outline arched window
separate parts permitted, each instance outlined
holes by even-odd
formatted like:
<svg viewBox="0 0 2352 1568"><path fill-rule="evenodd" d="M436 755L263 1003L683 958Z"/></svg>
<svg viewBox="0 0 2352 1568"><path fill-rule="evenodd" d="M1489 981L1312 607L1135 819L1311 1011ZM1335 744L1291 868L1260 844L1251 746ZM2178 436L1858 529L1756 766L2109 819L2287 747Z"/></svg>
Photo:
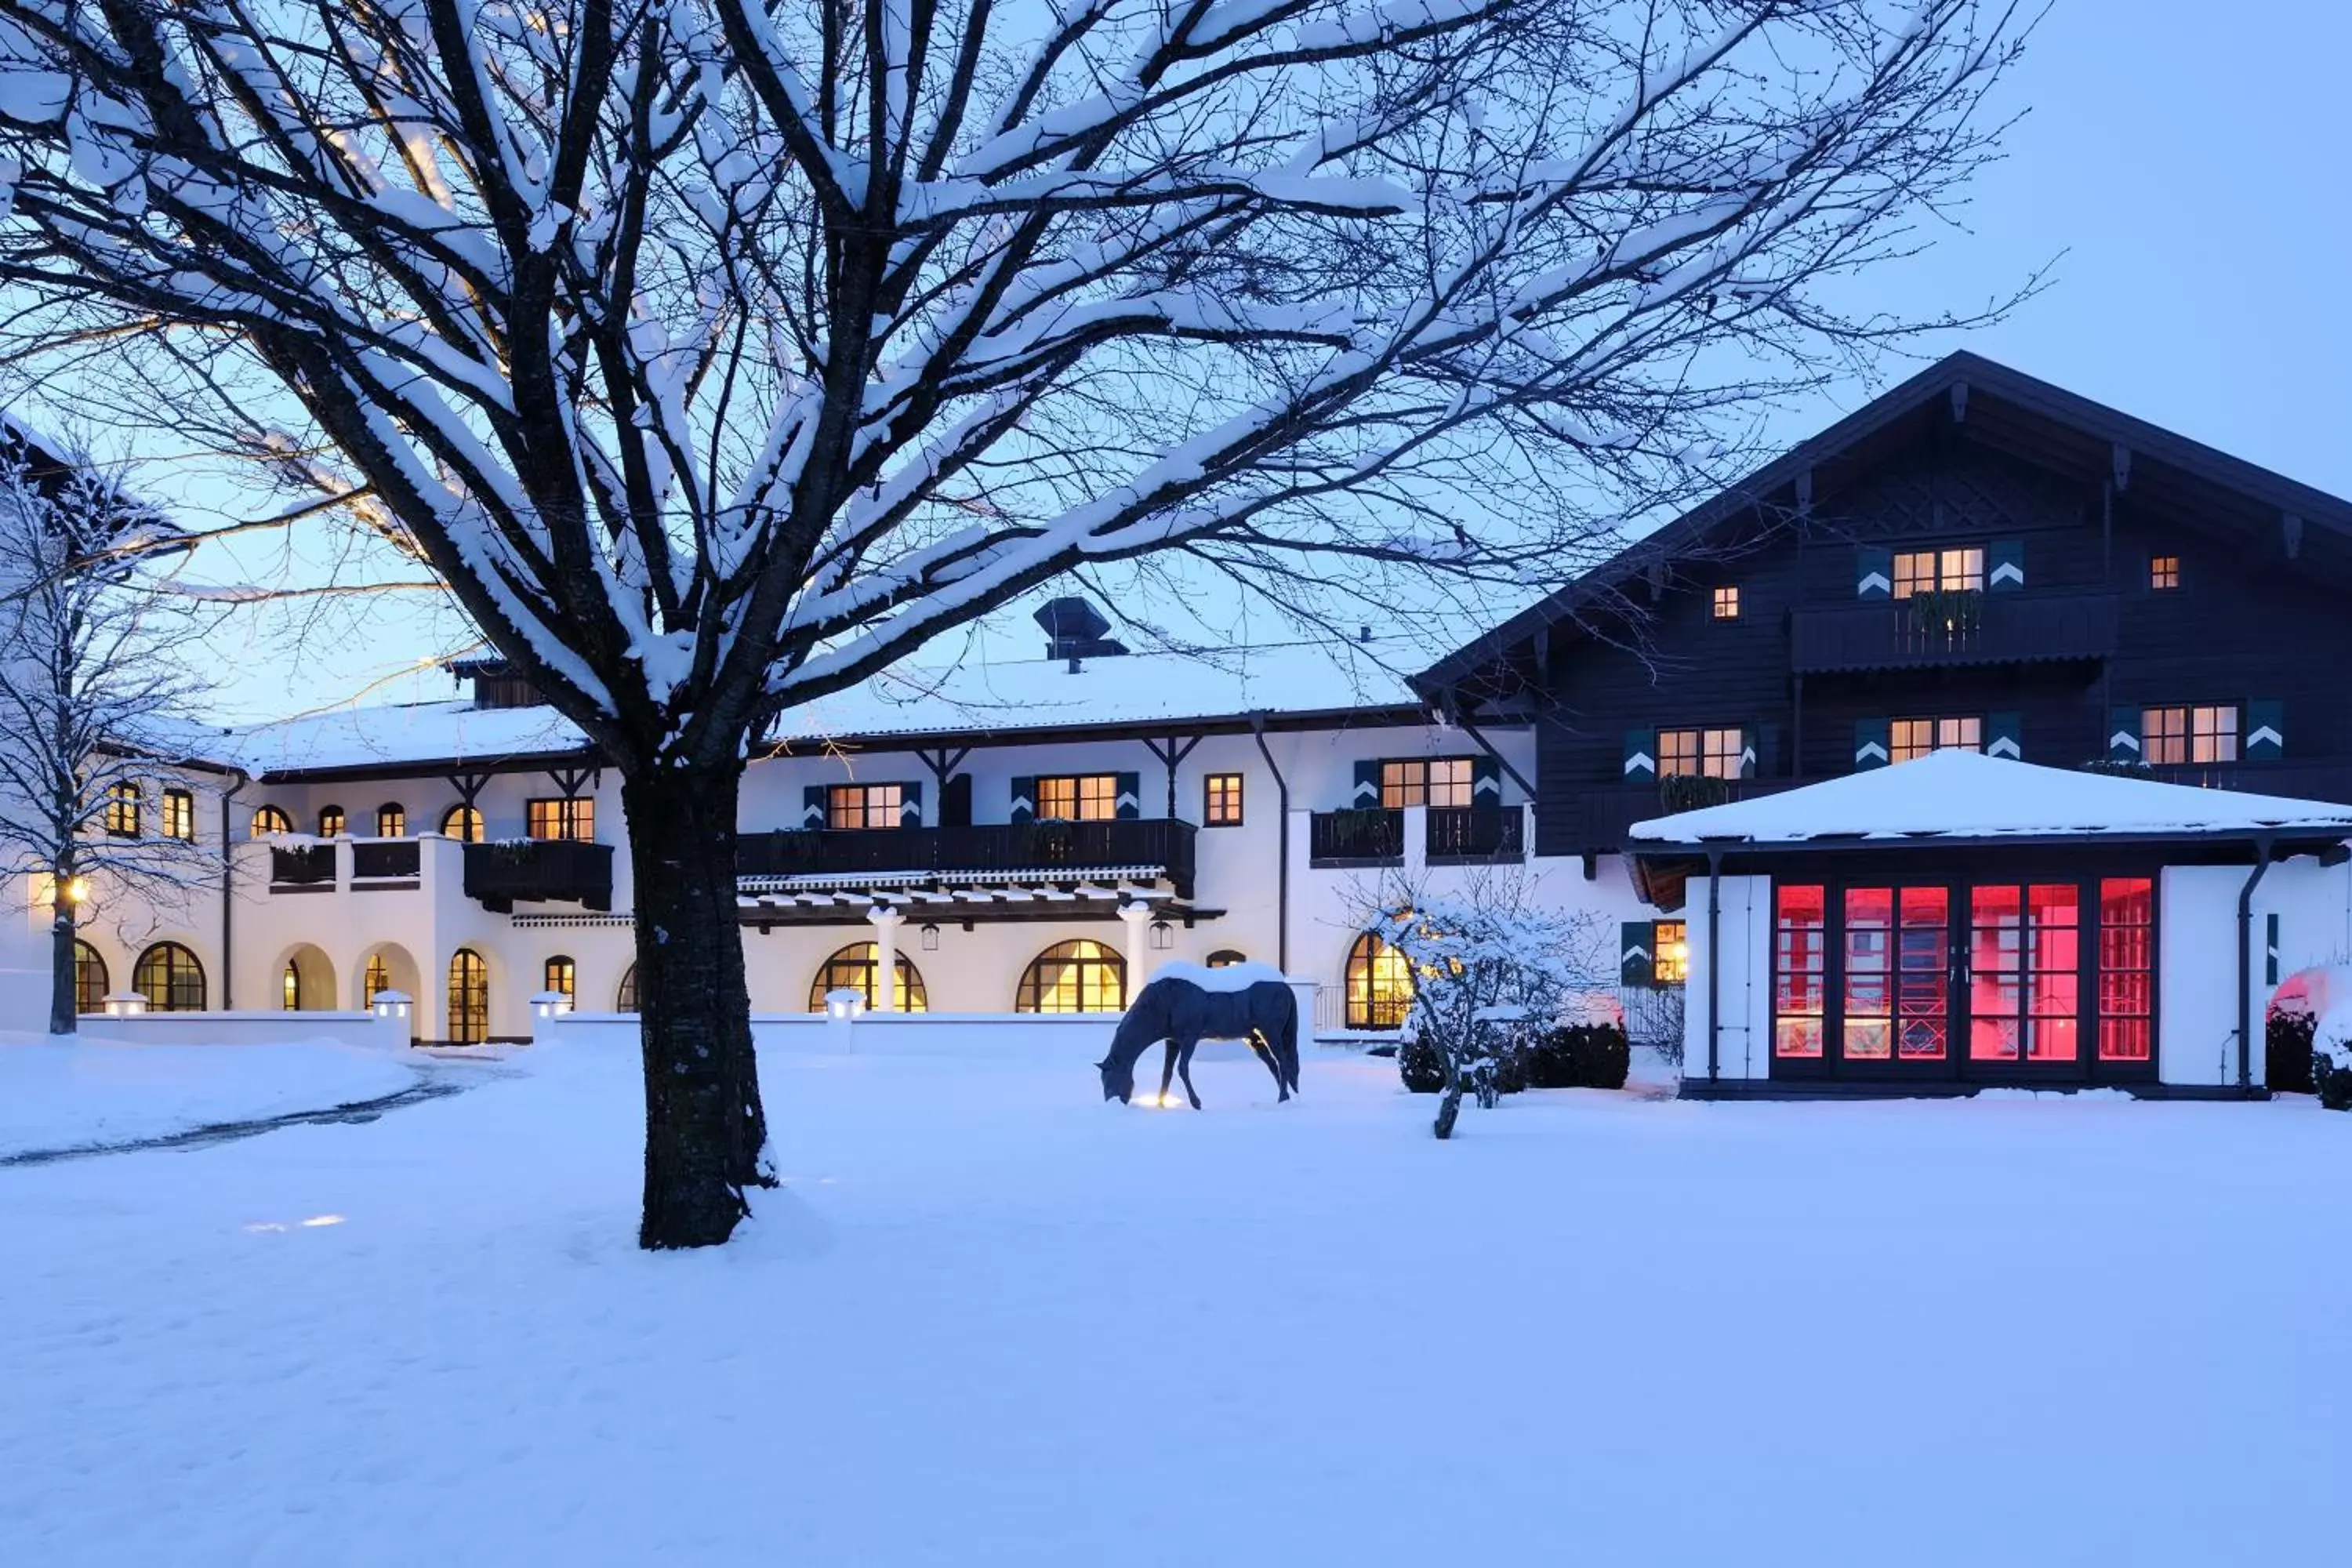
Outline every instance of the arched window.
<svg viewBox="0 0 2352 1568"><path fill-rule="evenodd" d="M165 837L184 842L193 842L196 837L194 802L193 794L185 788L173 787L163 790L161 799L163 834Z"/></svg>
<svg viewBox="0 0 2352 1568"><path fill-rule="evenodd" d="M448 1039L458 1044L482 1043L488 1037L489 1001L487 963L480 954L469 949L458 949L451 959L448 974Z"/></svg>
<svg viewBox="0 0 2352 1568"><path fill-rule="evenodd" d="M869 1012L877 1005L878 947L870 942L844 947L829 957L817 972L810 991L809 1012L824 1012L827 993L839 988L860 991ZM904 952L895 955L894 1005L901 1012L923 1012L928 1010L927 994L922 977Z"/></svg>
<svg viewBox="0 0 2352 1568"><path fill-rule="evenodd" d="M257 838L276 835L290 834L293 830L292 820L287 812L275 805L266 805L256 808L252 817L251 836Z"/></svg>
<svg viewBox="0 0 2352 1568"><path fill-rule="evenodd" d="M1206 966L1213 969L1233 966L1248 962L1246 955L1238 950L1222 949L1212 952L1206 960Z"/></svg>
<svg viewBox="0 0 2352 1568"><path fill-rule="evenodd" d="M202 1011L205 1005L205 978L194 953L181 944L166 942L154 944L143 951L134 964L133 989L146 997L150 1011L169 1012Z"/></svg>
<svg viewBox="0 0 2352 1568"><path fill-rule="evenodd" d="M1373 931L1362 932L1351 948L1347 962L1345 1022L1349 1028L1386 1029L1401 1027L1412 1003L1413 986L1410 965L1403 954Z"/></svg>
<svg viewBox="0 0 2352 1568"><path fill-rule="evenodd" d="M405 816L404 806L395 801L380 805L375 812L375 836L381 838L398 838L405 836Z"/></svg>
<svg viewBox="0 0 2352 1568"><path fill-rule="evenodd" d="M1124 1009L1124 961L1116 951L1091 940L1080 939L1057 943L1032 961L1020 980L1015 1010L1027 1013L1113 1012Z"/></svg>
<svg viewBox="0 0 2352 1568"><path fill-rule="evenodd" d="M637 976L636 966L633 963L627 967L618 987L615 1002L615 1011L625 1014L633 1014L638 1012Z"/></svg>
<svg viewBox="0 0 2352 1568"><path fill-rule="evenodd" d="M109 786L103 816L103 826L109 836L135 838L141 835L142 798L138 784L128 780Z"/></svg>
<svg viewBox="0 0 2352 1568"><path fill-rule="evenodd" d="M570 956L558 954L549 958L544 962L542 992L561 994L568 1002L576 1005L576 963Z"/></svg>
<svg viewBox="0 0 2352 1568"><path fill-rule="evenodd" d="M288 1011L300 1011L303 1005L301 979L298 964L290 959L286 964L281 979L281 1009Z"/></svg>
<svg viewBox="0 0 2352 1568"><path fill-rule="evenodd" d="M330 805L320 808L318 833L320 837L331 837L341 835L345 831L346 816L343 808L337 805Z"/></svg>
<svg viewBox="0 0 2352 1568"><path fill-rule="evenodd" d="M476 843L483 842L485 837L485 825L482 814L471 805L460 804L450 808L442 818L440 831L446 836L464 842Z"/></svg>
<svg viewBox="0 0 2352 1568"><path fill-rule="evenodd" d="M76 1009L78 1014L95 1015L104 1012L104 999L110 988L110 976L103 958L89 942L77 939L75 942L75 978Z"/></svg>
<svg viewBox="0 0 2352 1568"><path fill-rule="evenodd" d="M394 988L388 963L381 952L370 955L363 971L362 986L362 1008L372 1009L379 994Z"/></svg>

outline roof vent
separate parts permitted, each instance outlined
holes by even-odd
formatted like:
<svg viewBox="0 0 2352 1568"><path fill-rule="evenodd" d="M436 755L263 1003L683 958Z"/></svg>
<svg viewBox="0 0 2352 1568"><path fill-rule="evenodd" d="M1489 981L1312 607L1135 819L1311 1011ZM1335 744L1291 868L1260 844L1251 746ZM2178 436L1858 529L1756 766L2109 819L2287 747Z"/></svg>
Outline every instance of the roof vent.
<svg viewBox="0 0 2352 1568"><path fill-rule="evenodd" d="M1078 595L1058 597L1041 607L1033 617L1048 637L1047 658L1070 660L1074 670L1079 658L1124 655L1129 650L1121 643L1105 637L1111 625L1089 601Z"/></svg>

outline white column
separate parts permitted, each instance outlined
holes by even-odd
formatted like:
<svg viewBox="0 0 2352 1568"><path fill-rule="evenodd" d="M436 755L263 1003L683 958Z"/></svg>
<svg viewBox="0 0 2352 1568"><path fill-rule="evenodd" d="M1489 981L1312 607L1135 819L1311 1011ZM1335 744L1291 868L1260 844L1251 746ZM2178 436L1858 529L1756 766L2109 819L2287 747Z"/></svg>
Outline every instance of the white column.
<svg viewBox="0 0 2352 1568"><path fill-rule="evenodd" d="M895 906L877 905L869 909L866 917L874 928L877 949L877 981L874 1011L887 1013L897 1011L896 988L897 947L898 931L905 922L905 915Z"/></svg>
<svg viewBox="0 0 2352 1568"><path fill-rule="evenodd" d="M1126 930L1122 946L1126 971L1126 1000L1131 1003L1149 981L1151 960L1149 934L1152 913L1149 904L1137 901L1121 905L1118 914Z"/></svg>

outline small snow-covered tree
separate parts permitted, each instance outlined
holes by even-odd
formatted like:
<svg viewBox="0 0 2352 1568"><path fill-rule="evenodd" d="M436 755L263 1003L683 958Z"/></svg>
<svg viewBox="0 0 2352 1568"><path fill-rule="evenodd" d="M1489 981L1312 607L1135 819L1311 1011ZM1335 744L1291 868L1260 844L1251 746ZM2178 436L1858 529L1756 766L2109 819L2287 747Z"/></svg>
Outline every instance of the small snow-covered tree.
<svg viewBox="0 0 2352 1568"><path fill-rule="evenodd" d="M1375 596L1391 573L1517 597L1571 576L1615 543L1614 527L1721 480L1706 456L1752 435L1760 404L1847 367L1920 322L1843 307L1839 280L1898 256L1992 146L1979 107L2019 41L2006 0L383 0L330 5L189 0L0 0L0 270L17 362L132 355L180 440L247 455L436 571L498 651L589 734L620 773L633 854L647 1123L642 1242L655 1247L724 1240L767 1175L733 876L737 795L745 752L782 711L871 676L1011 597L1075 570L1171 552L1301 615Z"/></svg>
<svg viewBox="0 0 2352 1568"><path fill-rule="evenodd" d="M58 461L12 431L0 437L0 879L29 879L47 896L51 919L51 1034L76 1031L76 934L91 888L104 900L131 892L142 904L169 909L218 873L218 863L195 839L192 803L185 824L164 822L155 786L185 754L190 707L204 690L205 620L193 603L152 581L138 566L175 534L164 519L124 494L115 478L87 464Z"/></svg>

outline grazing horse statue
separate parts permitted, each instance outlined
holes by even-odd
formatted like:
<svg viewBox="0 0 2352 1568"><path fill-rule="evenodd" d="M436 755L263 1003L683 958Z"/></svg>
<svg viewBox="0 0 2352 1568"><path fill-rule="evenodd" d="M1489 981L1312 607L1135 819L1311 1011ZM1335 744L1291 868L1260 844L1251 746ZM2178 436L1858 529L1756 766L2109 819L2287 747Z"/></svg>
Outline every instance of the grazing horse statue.
<svg viewBox="0 0 2352 1568"><path fill-rule="evenodd" d="M1276 1079L1281 1100L1287 1100L1298 1084L1297 997L1278 970L1268 964L1250 963L1213 969L1181 963L1167 964L1142 988L1118 1025L1108 1056L1098 1063L1105 1098L1129 1102L1134 1089L1134 1067L1155 1042L1167 1045L1160 1099L1165 1103L1171 1078L1180 1077L1192 1109L1202 1107L1188 1074L1194 1048L1202 1038L1245 1040Z"/></svg>

